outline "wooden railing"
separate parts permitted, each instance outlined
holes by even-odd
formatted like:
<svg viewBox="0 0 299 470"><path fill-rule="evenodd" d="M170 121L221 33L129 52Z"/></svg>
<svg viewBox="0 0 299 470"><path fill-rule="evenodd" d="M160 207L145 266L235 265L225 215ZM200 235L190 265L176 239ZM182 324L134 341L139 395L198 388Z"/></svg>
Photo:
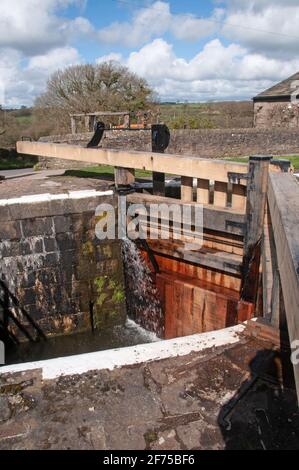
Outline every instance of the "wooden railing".
<svg viewBox="0 0 299 470"><path fill-rule="evenodd" d="M214 258L211 267L241 276L245 272L243 286L244 300L251 302L255 299L257 286L255 281L256 267L259 261L260 244L263 226L263 215L266 202L266 189L270 157L251 157L249 163L238 163L230 161L205 159L190 156L149 152L140 152L94 148L85 148L77 146L50 143L32 142L17 142L17 149L20 153L60 159L110 165L115 166L115 183L118 188L124 186L133 184L135 180L135 170L147 170L153 173L154 177L160 174L179 175L181 179L181 204L204 204L204 230L209 232L205 248L208 249L205 259ZM153 188L153 195L147 198L147 203L163 201L163 184L156 191L154 183ZM198 263L203 263L203 257L199 253ZM224 260L220 258L224 252ZM209 243L215 248L211 249ZM236 237L241 237L236 242Z"/></svg>
<svg viewBox="0 0 299 470"><path fill-rule="evenodd" d="M270 173L267 198L268 202L268 208L264 230L263 257L263 295L264 317L275 329L280 330L282 334L287 329L291 346L299 350L299 183L291 173ZM299 364L293 364L298 397L299 401Z"/></svg>

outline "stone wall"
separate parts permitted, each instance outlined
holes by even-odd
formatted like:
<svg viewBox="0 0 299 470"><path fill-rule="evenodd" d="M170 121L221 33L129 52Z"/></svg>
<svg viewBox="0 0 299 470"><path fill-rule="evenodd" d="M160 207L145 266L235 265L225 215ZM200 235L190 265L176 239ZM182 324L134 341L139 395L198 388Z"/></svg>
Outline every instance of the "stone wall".
<svg viewBox="0 0 299 470"><path fill-rule="evenodd" d="M299 153L299 134L297 129L284 129L280 128L266 129L218 129L196 130L172 130L170 145L167 152L173 154L192 155L207 158L222 158L228 156L246 156L254 154L262 154L283 155ZM106 132L102 141L102 148L118 148L143 151L151 151L151 131L139 130L141 131L112 131ZM71 135L43 137L40 141L45 141L63 143L68 143L76 145L85 145L93 134L80 134L75 136ZM41 167L54 168L76 168L86 166L91 166L88 164L54 159L40 158L40 163Z"/></svg>
<svg viewBox="0 0 299 470"><path fill-rule="evenodd" d="M263 102L258 102L260 101L254 103L254 127L262 129L274 128L291 129L299 129L299 104L293 104L290 102Z"/></svg>
<svg viewBox="0 0 299 470"><path fill-rule="evenodd" d="M98 240L95 235L96 218L94 209L102 202L114 204L114 197L104 196L72 198L65 195L59 195L47 201L38 202L40 196L30 197L26 203L23 198L14 203L0 204L0 275L10 292L15 295L24 309L39 325L46 335L50 335L90 329L93 321L96 328L104 328L111 325L124 323L126 317L123 272L120 244L116 241L103 242Z"/></svg>

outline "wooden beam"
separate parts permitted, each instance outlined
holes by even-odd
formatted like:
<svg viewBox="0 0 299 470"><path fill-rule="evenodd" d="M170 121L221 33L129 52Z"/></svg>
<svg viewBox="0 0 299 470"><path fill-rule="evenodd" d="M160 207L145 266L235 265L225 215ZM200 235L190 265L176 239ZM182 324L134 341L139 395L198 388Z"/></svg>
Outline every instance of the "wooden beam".
<svg viewBox="0 0 299 470"><path fill-rule="evenodd" d="M69 115L72 117L76 117L95 116L124 116L129 115L131 114L127 111L125 112L103 112L85 113L79 113Z"/></svg>
<svg viewBox="0 0 299 470"><path fill-rule="evenodd" d="M243 281L241 299L247 302L255 303L258 290L259 272L262 238L267 197L268 177L269 167L271 156L252 156L249 160L249 171L247 189L246 224L244 246Z"/></svg>
<svg viewBox="0 0 299 470"><path fill-rule="evenodd" d="M199 250L193 251L186 248L186 243L182 241L164 240L155 240L147 239L147 242L150 248L154 253L166 255L172 258L176 258L197 265L225 273L232 274L239 277L241 274L242 256L234 255L229 253L203 248Z"/></svg>
<svg viewBox="0 0 299 470"><path fill-rule="evenodd" d="M299 186L294 176L288 173L269 173L269 179L268 200L272 223L279 271L288 329L291 346L293 341L299 340L299 220L298 216L299 212ZM294 371L296 383L298 400L299 402L299 364L294 365Z"/></svg>
<svg viewBox="0 0 299 470"><path fill-rule="evenodd" d="M203 159L196 157L171 154L164 154L149 152L143 152L109 149L98 149L88 148L72 145L60 144L41 142L31 142L19 141L17 144L17 151L23 154L41 156L45 157L109 165L125 168L132 168L176 175L207 179L207 180L214 179L217 174L217 181L228 182L228 172L237 173L247 173L248 166L245 164L219 160Z"/></svg>
<svg viewBox="0 0 299 470"><path fill-rule="evenodd" d="M209 205L210 206L203 205L203 223L204 229L210 230L242 236L244 235L245 219L245 215L227 208L219 208ZM187 204L177 199L155 196L147 194L134 193L127 195L127 202L131 204L140 204L144 205L149 209L151 204L169 204L167 205L176 204L182 206ZM194 202L188 202L187 205L193 207L199 206Z"/></svg>

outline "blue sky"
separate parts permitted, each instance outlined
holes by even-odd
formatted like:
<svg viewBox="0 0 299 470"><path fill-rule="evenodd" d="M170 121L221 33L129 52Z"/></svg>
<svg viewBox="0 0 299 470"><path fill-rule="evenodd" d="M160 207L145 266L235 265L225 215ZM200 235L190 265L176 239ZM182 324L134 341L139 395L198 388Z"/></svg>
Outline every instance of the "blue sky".
<svg viewBox="0 0 299 470"><path fill-rule="evenodd" d="M248 99L276 82L299 71L299 43L299 0L183 0L15 0L11 9L11 0L0 0L0 102L7 106L31 105L36 97L45 91L47 80L57 69L62 69L70 65L84 63L100 63L107 60L117 60L146 79L162 100L197 101L240 99Z"/></svg>

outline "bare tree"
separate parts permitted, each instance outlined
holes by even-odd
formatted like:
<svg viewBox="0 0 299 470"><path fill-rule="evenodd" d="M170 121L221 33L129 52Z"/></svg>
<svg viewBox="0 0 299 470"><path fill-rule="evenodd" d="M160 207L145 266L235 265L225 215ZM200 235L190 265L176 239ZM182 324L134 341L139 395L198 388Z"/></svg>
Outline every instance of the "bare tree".
<svg viewBox="0 0 299 470"><path fill-rule="evenodd" d="M97 111L136 111L149 108L154 99L152 91L146 81L131 72L125 67L115 62L107 62L96 65L80 65L68 67L67 69L58 71L49 79L46 92L36 100L35 107L35 111L41 120L47 119L56 124L57 131L63 130L67 130L69 126L69 114L74 113L85 113Z"/></svg>

